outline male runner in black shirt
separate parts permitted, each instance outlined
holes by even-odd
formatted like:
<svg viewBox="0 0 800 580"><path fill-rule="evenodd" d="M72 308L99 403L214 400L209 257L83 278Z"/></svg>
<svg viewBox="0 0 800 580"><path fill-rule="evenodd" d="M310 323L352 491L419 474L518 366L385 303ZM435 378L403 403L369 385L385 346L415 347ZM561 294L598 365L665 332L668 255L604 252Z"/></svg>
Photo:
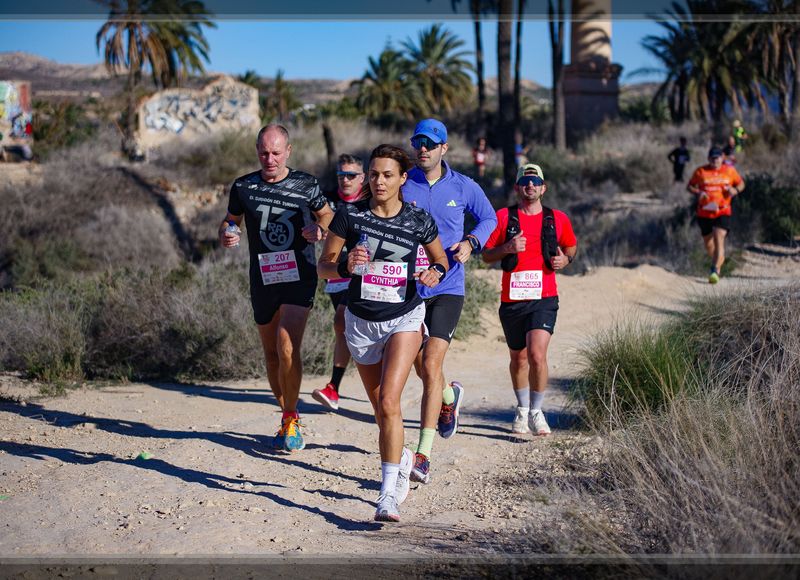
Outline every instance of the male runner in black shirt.
<svg viewBox="0 0 800 580"><path fill-rule="evenodd" d="M305 445L300 429L297 404L302 376L300 347L309 312L312 307L318 279L313 244L322 240L333 213L321 192L316 178L306 173L289 168L286 164L291 152L288 131L281 125L269 125L262 128L257 137L257 151L262 170L237 178L231 188L227 215L219 230L221 244L228 249L239 243L239 236L226 230L230 221L239 226L244 218L250 251L250 285L252 306L265 356L270 386L283 412L281 427L273 441L273 447L290 451L302 449Z"/></svg>

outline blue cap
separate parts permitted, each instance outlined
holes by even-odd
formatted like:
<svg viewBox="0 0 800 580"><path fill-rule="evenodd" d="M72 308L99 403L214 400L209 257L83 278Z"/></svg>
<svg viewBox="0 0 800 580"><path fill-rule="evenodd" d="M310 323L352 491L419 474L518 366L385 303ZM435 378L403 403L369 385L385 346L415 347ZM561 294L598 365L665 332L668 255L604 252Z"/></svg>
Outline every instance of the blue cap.
<svg viewBox="0 0 800 580"><path fill-rule="evenodd" d="M440 121L431 118L422 120L416 125L413 136L423 135L431 139L436 143L447 143L447 130L444 124Z"/></svg>

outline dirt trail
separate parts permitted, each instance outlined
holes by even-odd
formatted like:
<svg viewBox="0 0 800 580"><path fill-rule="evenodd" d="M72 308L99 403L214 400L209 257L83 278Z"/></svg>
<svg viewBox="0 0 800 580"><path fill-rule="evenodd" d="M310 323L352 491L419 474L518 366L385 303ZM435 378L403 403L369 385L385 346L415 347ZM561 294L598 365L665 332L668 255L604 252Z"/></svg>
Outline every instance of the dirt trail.
<svg viewBox="0 0 800 580"><path fill-rule="evenodd" d="M487 551L486 536L522 529L539 504L513 501L520 491L503 484L505 473L556 462L565 442L582 436L569 428L573 418L565 408L565 389L578 370L578 350L589 338L622 318L661 319L684 306L686 297L784 281L800 274L800 256L792 253L749 253L739 274L711 288L704 280L682 277L648 265L632 269L602 268L580 277L559 276L561 309L550 351L551 388L544 404L555 433L547 439L509 436L514 401L507 370L507 352L494 308L484 313L486 333L453 346L446 363L447 378L460 380L467 388L459 434L450 440L435 440L431 484L414 487L402 510L403 523L384 526L371 521L380 478L376 430L366 398L354 372L343 379L341 412L324 413L309 394L326 380L312 376L303 381L301 410L308 444L304 451L293 454L274 453L265 445L280 420L265 380L203 385L133 384L79 390L57 399L37 399L34 388L8 375L0 380L0 556L80 554L431 554L440 550ZM412 376L403 398L407 445L415 444L422 384ZM497 282L499 271L484 272ZM136 459L144 451L153 455L150 459Z"/></svg>

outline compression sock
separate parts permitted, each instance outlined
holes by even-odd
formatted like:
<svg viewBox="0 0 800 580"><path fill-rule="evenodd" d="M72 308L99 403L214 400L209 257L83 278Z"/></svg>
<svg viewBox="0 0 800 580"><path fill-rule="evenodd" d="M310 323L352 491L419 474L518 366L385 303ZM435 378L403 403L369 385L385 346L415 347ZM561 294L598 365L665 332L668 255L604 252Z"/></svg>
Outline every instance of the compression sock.
<svg viewBox="0 0 800 580"><path fill-rule="evenodd" d="M455 394L454 390L450 384L449 384L444 387L443 392L443 403L447 405L452 405L455 400Z"/></svg>
<svg viewBox="0 0 800 580"><path fill-rule="evenodd" d="M433 443L436 432L436 428L424 428L420 430L420 436L417 448L417 453L421 453L430 459L432 452Z"/></svg>
<svg viewBox="0 0 800 580"><path fill-rule="evenodd" d="M381 462L382 480L380 495L390 495L394 496L395 492L396 484L400 468L400 464L389 463L387 462Z"/></svg>
<svg viewBox="0 0 800 580"><path fill-rule="evenodd" d="M338 393L341 380L342 379L346 369L343 367L334 366L331 377L330 383L334 388L337 393Z"/></svg>
<svg viewBox="0 0 800 580"><path fill-rule="evenodd" d="M518 402L518 407L526 408L530 408L530 391L528 387L518 390L514 390L514 392Z"/></svg>
<svg viewBox="0 0 800 580"><path fill-rule="evenodd" d="M531 402L531 410L536 411L541 410L545 392L540 392L532 391L530 392Z"/></svg>

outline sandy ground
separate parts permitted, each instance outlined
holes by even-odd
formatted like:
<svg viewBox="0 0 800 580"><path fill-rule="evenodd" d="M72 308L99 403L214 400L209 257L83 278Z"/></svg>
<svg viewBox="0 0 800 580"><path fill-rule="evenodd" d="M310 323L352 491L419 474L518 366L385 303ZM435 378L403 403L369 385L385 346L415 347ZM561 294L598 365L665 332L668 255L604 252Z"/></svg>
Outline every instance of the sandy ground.
<svg viewBox="0 0 800 580"><path fill-rule="evenodd" d="M786 282L800 273L800 256L784 249L764 246L760 253L748 252L744 269L712 288L705 280L678 276L648 265L633 269L601 268L582 277L559 276L561 308L550 350L551 386L545 405L554 434L549 438L511 437L509 430L515 404L508 375L508 354L494 309L484 313L486 333L453 345L446 362L446 377L461 381L467 389L459 433L450 440L435 440L431 484L413 485L399 524L379 524L372 521L380 476L377 435L369 404L354 372L344 377L340 413L325 413L310 396L312 390L323 385L326 377L306 377L301 393L307 448L294 454L272 452L267 445L280 417L265 381L198 385L164 384L128 384L80 389L62 398L37 398L35 387L7 374L0 384L0 557L75 554L219 555L234 554L420 554L493 551L491 536L508 537L523 530L546 502L519 501L529 491L509 485L509 474L557 465L565 443L592 436L574 430L574 417L566 406L566 389L580 367L579 349L594 335L623 319L659 320L684 307L687 297ZM421 386L412 376L402 397L408 446L416 443ZM144 451L153 455L147 460L137 458ZM499 281L498 271L484 273Z"/></svg>

